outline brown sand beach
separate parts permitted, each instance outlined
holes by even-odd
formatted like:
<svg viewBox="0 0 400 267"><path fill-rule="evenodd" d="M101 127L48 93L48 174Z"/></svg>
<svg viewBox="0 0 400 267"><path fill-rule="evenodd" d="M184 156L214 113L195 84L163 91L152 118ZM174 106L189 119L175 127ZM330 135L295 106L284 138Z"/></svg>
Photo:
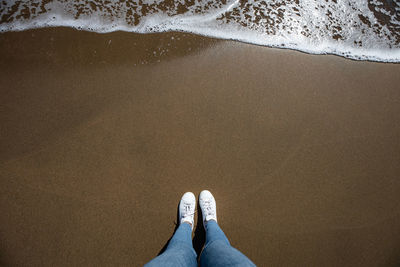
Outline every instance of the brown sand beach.
<svg viewBox="0 0 400 267"><path fill-rule="evenodd" d="M217 199L219 222L232 244L260 266L397 266L400 262L400 65L354 61L334 56L312 55L178 33L140 35L120 32L99 34L64 28L50 28L0 34L1 103L0 110L0 265L12 266L141 266L158 254L172 234L175 226L177 205L183 192L209 189ZM200 245L200 226L195 238Z"/></svg>

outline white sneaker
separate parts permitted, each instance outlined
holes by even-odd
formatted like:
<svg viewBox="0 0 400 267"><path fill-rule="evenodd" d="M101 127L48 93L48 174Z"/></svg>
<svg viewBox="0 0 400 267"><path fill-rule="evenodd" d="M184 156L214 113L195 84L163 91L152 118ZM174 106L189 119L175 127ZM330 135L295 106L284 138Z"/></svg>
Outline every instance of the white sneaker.
<svg viewBox="0 0 400 267"><path fill-rule="evenodd" d="M191 192L186 192L182 197L179 206L179 218L180 224L186 222L191 224L192 231L194 227L194 217L196 205L196 199L195 195Z"/></svg>
<svg viewBox="0 0 400 267"><path fill-rule="evenodd" d="M205 223L211 220L213 220L217 221L216 207L216 203L215 199L211 193L207 190L203 190L200 194L199 199L199 203L202 213L203 220L203 224L205 227Z"/></svg>

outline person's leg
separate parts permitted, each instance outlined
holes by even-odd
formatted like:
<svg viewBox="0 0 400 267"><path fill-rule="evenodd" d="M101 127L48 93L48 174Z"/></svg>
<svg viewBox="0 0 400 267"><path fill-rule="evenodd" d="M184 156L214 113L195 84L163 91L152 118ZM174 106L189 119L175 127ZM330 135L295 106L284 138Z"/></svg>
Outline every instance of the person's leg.
<svg viewBox="0 0 400 267"><path fill-rule="evenodd" d="M206 242L205 247L206 247L213 242L217 240L220 240L222 243L222 241L228 245L230 245L230 243L228 239L222 230L219 226L217 222L213 220L209 220L211 221L206 222L205 226L206 232Z"/></svg>
<svg viewBox="0 0 400 267"><path fill-rule="evenodd" d="M190 224L186 223L182 223L178 228L173 236L170 241L166 249L162 254L155 258L145 265L146 267L167 266L180 266L184 267L197 266L197 255L192 245L192 241L191 237L192 231Z"/></svg>
<svg viewBox="0 0 400 267"><path fill-rule="evenodd" d="M203 217L203 223L206 230L206 243L200 258L200 266L240 266L255 266L255 264L239 251L231 246L227 237L217 223L215 199L210 192L205 190L200 195L199 201Z"/></svg>
<svg viewBox="0 0 400 267"><path fill-rule="evenodd" d="M169 243L166 249L162 254L155 258L145 265L146 267L171 266L193 267L197 266L197 255L193 247L191 238L194 222L194 215L196 203L195 196L190 192L186 192L183 196L180 202L179 209L179 219L180 225L169 242Z"/></svg>

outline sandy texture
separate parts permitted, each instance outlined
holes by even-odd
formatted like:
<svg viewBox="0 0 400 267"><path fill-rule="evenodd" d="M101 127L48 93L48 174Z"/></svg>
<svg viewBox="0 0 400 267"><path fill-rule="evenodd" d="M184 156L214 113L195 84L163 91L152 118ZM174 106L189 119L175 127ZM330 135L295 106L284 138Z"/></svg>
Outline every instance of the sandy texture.
<svg viewBox="0 0 400 267"><path fill-rule="evenodd" d="M331 56L316 56L176 33L144 35L126 33L98 34L59 28L0 34L1 99L0 113L0 263L4 265L68 266L95 266L141 265L157 255L174 231L177 205L182 194L188 190L197 194L203 189L209 189L216 197L220 224L234 245L260 266L393 266L400 263L400 65L359 62ZM201 224L196 239L196 248L201 242Z"/></svg>

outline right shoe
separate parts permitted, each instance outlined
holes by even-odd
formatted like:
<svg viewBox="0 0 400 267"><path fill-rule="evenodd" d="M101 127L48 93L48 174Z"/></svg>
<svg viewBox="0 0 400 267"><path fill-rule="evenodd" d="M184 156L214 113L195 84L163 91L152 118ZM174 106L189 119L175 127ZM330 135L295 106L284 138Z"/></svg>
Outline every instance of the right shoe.
<svg viewBox="0 0 400 267"><path fill-rule="evenodd" d="M199 203L202 213L203 221L203 225L205 228L205 224L209 221L214 219L217 223L216 205L216 202L214 197L211 193L211 192L207 190L203 190L200 194L199 199Z"/></svg>

